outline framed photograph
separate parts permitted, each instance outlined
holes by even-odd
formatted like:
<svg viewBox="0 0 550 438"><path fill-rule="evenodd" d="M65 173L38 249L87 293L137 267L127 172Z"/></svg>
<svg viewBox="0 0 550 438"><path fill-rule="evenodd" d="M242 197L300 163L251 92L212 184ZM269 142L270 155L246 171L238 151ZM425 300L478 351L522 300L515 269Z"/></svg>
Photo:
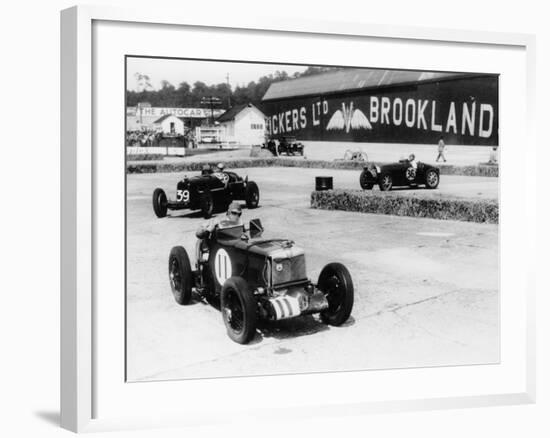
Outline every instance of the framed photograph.
<svg viewBox="0 0 550 438"><path fill-rule="evenodd" d="M534 40L533 36L354 24L210 18L93 7L76 7L62 11L62 310L61 333L62 356L61 425L69 430L84 431L203 424L249 418L304 417L535 402L534 278L529 257L535 241L535 201L527 158L534 153Z"/></svg>

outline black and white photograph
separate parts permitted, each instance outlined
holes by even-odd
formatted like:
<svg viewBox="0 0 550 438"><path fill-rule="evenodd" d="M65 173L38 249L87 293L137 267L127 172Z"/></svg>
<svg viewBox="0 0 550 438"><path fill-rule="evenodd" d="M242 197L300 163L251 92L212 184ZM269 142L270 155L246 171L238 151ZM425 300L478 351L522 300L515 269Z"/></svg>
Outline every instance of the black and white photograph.
<svg viewBox="0 0 550 438"><path fill-rule="evenodd" d="M125 60L126 248L126 380L132 382L492 364L500 362L499 220L499 75L480 72L405 70L328 65L306 65L158 57L127 56Z"/></svg>

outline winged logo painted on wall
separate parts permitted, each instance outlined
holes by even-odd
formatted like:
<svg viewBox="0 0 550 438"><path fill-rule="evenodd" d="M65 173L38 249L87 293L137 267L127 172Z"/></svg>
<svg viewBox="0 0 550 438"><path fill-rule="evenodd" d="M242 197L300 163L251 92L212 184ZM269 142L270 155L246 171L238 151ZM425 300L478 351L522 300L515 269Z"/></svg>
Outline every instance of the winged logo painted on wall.
<svg viewBox="0 0 550 438"><path fill-rule="evenodd" d="M347 134L352 129L372 129L372 126L366 116L361 110L353 108L353 102L351 102L348 109L344 103L342 103L342 109L337 111L333 114L326 127L327 130L345 130Z"/></svg>

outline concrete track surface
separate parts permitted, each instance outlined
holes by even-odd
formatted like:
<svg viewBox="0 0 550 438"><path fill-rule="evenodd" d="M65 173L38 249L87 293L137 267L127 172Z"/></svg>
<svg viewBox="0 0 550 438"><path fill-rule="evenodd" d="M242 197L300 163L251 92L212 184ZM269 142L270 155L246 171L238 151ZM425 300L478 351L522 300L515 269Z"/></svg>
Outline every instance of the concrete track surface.
<svg viewBox="0 0 550 438"><path fill-rule="evenodd" d="M396 162L401 158L405 158L414 153L417 160L432 164L443 164L441 159L439 163L435 162L437 154L437 145L412 144L374 143L339 142L303 141L305 154L308 159L317 160L326 160L343 159L346 150L361 151L367 154L370 161L389 163ZM491 147L485 146L470 146L448 145L445 151L445 156L448 164L457 165L477 165L488 161ZM238 149L211 150L206 153L197 155L193 154L183 157L166 157L163 162L202 161L229 160L250 157L250 146L243 146Z"/></svg>
<svg viewBox="0 0 550 438"><path fill-rule="evenodd" d="M243 210L244 220L261 217L266 237L283 237L291 239L306 250L308 274L315 282L323 265L333 261L343 262L351 272L355 287L355 303L351 318L341 327L327 327L315 316L261 324L253 341L247 345L238 345L228 338L219 310L200 300L194 300L190 306L179 306L172 297L168 280L168 255L172 246L181 245L187 249L194 264L194 232L204 220L198 212L179 211L159 220L152 211L151 196L155 187L162 187L173 197L179 174L127 175L127 375L129 381L138 381L412 367L494 363L499 361L498 225L493 225L309 209L309 195L314 186L314 176L325 172L317 169L259 168L236 170L259 184L261 198L258 210ZM444 195L496 198L498 191L498 178L443 176L439 193ZM358 188L358 171L330 171L338 188Z"/></svg>

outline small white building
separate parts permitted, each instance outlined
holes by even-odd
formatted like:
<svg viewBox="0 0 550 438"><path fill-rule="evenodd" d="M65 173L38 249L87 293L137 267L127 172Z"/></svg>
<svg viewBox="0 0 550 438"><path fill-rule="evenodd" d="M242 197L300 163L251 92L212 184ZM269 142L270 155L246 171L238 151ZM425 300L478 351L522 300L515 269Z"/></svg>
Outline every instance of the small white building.
<svg viewBox="0 0 550 438"><path fill-rule="evenodd" d="M164 134L173 135L184 135L185 129L184 118L169 114L161 117L154 122L155 129L159 131L161 130Z"/></svg>
<svg viewBox="0 0 550 438"><path fill-rule="evenodd" d="M265 125L265 114L252 104L244 104L235 106L229 109L216 120L224 131L224 141L229 144L242 145L258 145L264 143Z"/></svg>

